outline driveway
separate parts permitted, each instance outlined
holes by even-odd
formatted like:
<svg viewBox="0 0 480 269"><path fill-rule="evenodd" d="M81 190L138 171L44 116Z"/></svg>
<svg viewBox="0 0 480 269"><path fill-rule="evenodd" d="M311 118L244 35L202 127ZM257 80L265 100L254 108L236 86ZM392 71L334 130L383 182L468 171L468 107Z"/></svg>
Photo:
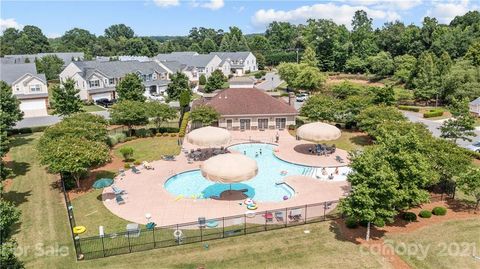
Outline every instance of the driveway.
<svg viewBox="0 0 480 269"><path fill-rule="evenodd" d="M443 121L441 120L436 121L423 118L422 114L413 112L406 111L402 111L403 113L410 121L415 122L423 123L430 131L434 136L439 137L440 137L441 132L440 132L439 128L442 124ZM458 140L457 143L460 146L465 147L472 144L472 142L460 140ZM475 130L476 136L474 137L469 137L474 141L480 140L480 131L478 128Z"/></svg>
<svg viewBox="0 0 480 269"><path fill-rule="evenodd" d="M267 91L268 90L272 90L276 88L283 83L279 75L273 72L270 72L265 75L265 81L256 85L255 87L259 89Z"/></svg>
<svg viewBox="0 0 480 269"><path fill-rule="evenodd" d="M33 117L25 118L19 122L17 122L14 128L16 129L23 128L38 127L45 126L49 126L58 123L61 119L62 117L55 115L47 115L49 116ZM96 112L91 112L92 114L96 114L104 117L105 118L109 120L110 116L108 111L98 111Z"/></svg>

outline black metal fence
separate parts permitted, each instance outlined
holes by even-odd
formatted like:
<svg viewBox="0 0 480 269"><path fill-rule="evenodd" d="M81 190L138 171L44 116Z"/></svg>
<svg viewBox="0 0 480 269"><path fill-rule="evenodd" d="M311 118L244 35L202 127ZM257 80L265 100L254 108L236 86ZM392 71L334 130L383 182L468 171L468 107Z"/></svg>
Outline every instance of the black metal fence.
<svg viewBox="0 0 480 269"><path fill-rule="evenodd" d="M76 256L78 259L79 251L79 247L75 239L75 235L73 231L73 229L76 225L75 219L73 211L73 207L70 200L65 188L64 180L63 179L63 175L61 175L60 183L66 206L68 219L69 220L70 230L73 240Z"/></svg>
<svg viewBox="0 0 480 269"><path fill-rule="evenodd" d="M79 236L74 236L75 246L79 259L93 259L159 248L169 247L205 241L255 233L311 223L337 219L342 216L337 210L338 201L326 202L278 209L225 217L159 227L155 227L151 229L144 228L112 233L91 237L83 238Z"/></svg>

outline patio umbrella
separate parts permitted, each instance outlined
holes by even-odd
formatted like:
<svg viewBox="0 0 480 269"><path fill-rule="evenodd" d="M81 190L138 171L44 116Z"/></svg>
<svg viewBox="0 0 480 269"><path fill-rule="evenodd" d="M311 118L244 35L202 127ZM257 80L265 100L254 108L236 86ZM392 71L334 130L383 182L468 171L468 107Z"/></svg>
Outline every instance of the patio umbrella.
<svg viewBox="0 0 480 269"><path fill-rule="evenodd" d="M93 188L97 189L101 189L109 186L113 184L113 179L107 178L103 178L96 180L92 186Z"/></svg>
<svg viewBox="0 0 480 269"><path fill-rule="evenodd" d="M203 162L201 166L201 171L203 176L209 180L216 182L227 184L230 184L248 180L256 176L258 172L258 167L256 161L242 154L237 154L229 153L215 156Z"/></svg>
<svg viewBox="0 0 480 269"><path fill-rule="evenodd" d="M298 128L296 133L298 137L304 140L317 143L317 142L335 140L341 137L341 130L336 127L332 125L326 123L320 122L315 122L313 123L305 124Z"/></svg>
<svg viewBox="0 0 480 269"><path fill-rule="evenodd" d="M203 147L211 147L227 145L231 141L231 136L230 132L223 128L215 127L207 126L209 127L204 127L194 130L187 134L187 141L192 144Z"/></svg>

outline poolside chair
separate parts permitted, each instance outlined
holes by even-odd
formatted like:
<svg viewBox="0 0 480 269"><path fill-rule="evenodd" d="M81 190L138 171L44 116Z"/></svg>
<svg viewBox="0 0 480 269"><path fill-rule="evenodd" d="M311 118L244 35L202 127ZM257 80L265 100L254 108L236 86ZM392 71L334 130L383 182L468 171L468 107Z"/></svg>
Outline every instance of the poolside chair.
<svg viewBox="0 0 480 269"><path fill-rule="evenodd" d="M139 169L137 167L133 166L132 165L131 169L133 173L137 174L141 173Z"/></svg>
<svg viewBox="0 0 480 269"><path fill-rule="evenodd" d="M265 219L267 223L268 222L272 222L273 220L273 214L269 212L266 212L266 213L262 215Z"/></svg>
<svg viewBox="0 0 480 269"><path fill-rule="evenodd" d="M275 217L278 223L279 222L283 222L284 220L284 214L282 213L285 213L281 211L277 211L276 213L275 211Z"/></svg>
<svg viewBox="0 0 480 269"><path fill-rule="evenodd" d="M116 195L115 198L116 203L119 205L125 204L125 201L121 195Z"/></svg>
<svg viewBox="0 0 480 269"><path fill-rule="evenodd" d="M112 185L112 190L114 191L115 195L125 194L126 192L122 189L114 185Z"/></svg>
<svg viewBox="0 0 480 269"><path fill-rule="evenodd" d="M206 226L206 221L205 217L199 217L198 219L198 223L200 228L205 228Z"/></svg>
<svg viewBox="0 0 480 269"><path fill-rule="evenodd" d="M218 226L219 222L215 220L209 220L208 222L207 220L206 227L211 228L216 228Z"/></svg>
<svg viewBox="0 0 480 269"><path fill-rule="evenodd" d="M152 222L150 222L146 224L147 231L148 230L152 230L156 227L156 223Z"/></svg>
<svg viewBox="0 0 480 269"><path fill-rule="evenodd" d="M292 221L299 221L301 219L302 215L302 209L294 209L289 212L289 219Z"/></svg>
<svg viewBox="0 0 480 269"><path fill-rule="evenodd" d="M125 237L139 237L141 231L139 227L139 224L135 223L130 223L126 225L126 231Z"/></svg>

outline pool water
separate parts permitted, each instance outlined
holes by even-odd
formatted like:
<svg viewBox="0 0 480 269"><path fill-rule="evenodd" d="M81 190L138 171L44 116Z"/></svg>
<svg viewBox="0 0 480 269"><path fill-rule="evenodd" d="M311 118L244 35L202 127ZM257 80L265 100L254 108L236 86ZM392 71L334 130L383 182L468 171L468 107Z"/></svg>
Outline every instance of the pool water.
<svg viewBox="0 0 480 269"><path fill-rule="evenodd" d="M239 183L231 184L232 190L236 190L247 189L246 195L257 201L266 202L276 202L284 200L284 196L291 197L294 195L294 190L286 184L275 184L283 181L283 177L291 175L302 175L308 167L283 161L274 156L273 150L276 146L269 144L250 143L246 144L240 144L230 147L229 149L245 154L249 157L255 159L259 168L257 176L250 180ZM230 185L211 182L202 176L200 170L195 170L178 174L168 179L165 185L166 190L176 196L180 196L186 198L208 198L212 196L219 196L224 191L230 189ZM286 174L281 173L286 170Z"/></svg>

